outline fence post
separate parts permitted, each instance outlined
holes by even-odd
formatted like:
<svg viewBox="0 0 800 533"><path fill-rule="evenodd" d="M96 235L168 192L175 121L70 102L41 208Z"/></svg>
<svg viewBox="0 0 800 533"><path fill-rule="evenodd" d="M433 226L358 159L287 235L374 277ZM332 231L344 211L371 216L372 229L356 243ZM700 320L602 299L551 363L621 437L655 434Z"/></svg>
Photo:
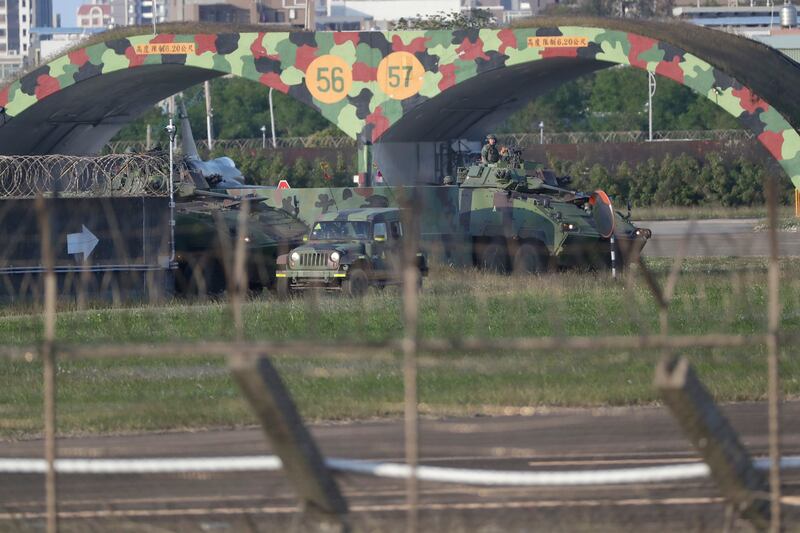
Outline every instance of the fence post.
<svg viewBox="0 0 800 533"><path fill-rule="evenodd" d="M764 530L770 526L770 509L767 497L768 485L763 475L754 468L749 454L740 441L734 429L715 404L713 399L697 377L686 358L663 358L656 367L655 383L664 401L693 445L710 468L711 475L724 497L730 501L742 517L748 520L759 530Z"/></svg>
<svg viewBox="0 0 800 533"><path fill-rule="evenodd" d="M279 456L289 479L298 493L306 522L303 529L308 530L316 526L327 531L348 531L346 517L347 505L311 434L305 426L288 391L285 387L277 371L265 354L256 358L239 355L231 357L229 362L234 377L258 417L275 453Z"/></svg>
<svg viewBox="0 0 800 533"><path fill-rule="evenodd" d="M54 346L55 334L57 281L54 269L55 256L53 247L52 226L49 212L42 195L37 195L35 205L40 228L42 266L44 267L43 279L44 295L44 332L41 353L43 364L44 426L44 453L47 466L45 474L46 524L46 533L58 533L57 474L55 469L56 451L56 366Z"/></svg>

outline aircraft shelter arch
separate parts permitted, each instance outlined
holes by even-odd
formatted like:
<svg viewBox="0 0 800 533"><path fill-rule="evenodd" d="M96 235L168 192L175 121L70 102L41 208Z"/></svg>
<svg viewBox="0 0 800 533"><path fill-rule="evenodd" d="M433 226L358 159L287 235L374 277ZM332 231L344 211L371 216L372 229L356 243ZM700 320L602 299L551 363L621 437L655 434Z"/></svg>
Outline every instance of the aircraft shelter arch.
<svg viewBox="0 0 800 533"><path fill-rule="evenodd" d="M231 74L252 80L283 92L311 106L353 138L374 142L436 141L470 135L476 136L535 96L579 75L614 65L634 66L671 79L709 98L752 131L800 189L800 137L792 125L800 123L800 103L791 95L800 84L800 66L775 50L746 39L691 25L627 20L569 19L532 19L512 28L383 32L284 32L166 33L121 37L85 46L53 60L0 90L0 105L6 108L6 122L0 121L0 154L95 153L123 126L159 100L210 78Z"/></svg>

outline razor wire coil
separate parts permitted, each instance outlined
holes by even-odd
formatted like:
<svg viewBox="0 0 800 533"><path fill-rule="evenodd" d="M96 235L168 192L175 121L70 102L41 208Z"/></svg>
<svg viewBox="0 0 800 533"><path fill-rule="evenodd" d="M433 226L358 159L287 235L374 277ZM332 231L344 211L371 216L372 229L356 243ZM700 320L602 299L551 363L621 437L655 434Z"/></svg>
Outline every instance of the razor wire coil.
<svg viewBox="0 0 800 533"><path fill-rule="evenodd" d="M112 154L104 156L89 157L62 155L0 156L0 198L10 199L35 197L40 194L57 194L63 197L155 197L168 195L169 173L169 158L163 154Z"/></svg>

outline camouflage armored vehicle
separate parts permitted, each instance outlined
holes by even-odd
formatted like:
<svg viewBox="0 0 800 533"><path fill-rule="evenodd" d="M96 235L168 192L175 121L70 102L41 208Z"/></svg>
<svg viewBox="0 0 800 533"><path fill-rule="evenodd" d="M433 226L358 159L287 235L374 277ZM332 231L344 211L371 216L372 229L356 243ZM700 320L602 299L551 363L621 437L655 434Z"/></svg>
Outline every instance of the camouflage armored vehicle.
<svg viewBox="0 0 800 533"><path fill-rule="evenodd" d="M313 224L305 244L279 257L276 275L276 286L279 297L288 297L292 291L313 288L340 290L347 296L362 297L370 286L382 287L400 282L403 228L398 208L361 208L344 210L321 216ZM420 279L427 274L427 263L424 255L420 252L417 259L421 274Z"/></svg>
<svg viewBox="0 0 800 533"><path fill-rule="evenodd" d="M247 272L250 289L271 288L274 284L277 257L302 243L309 227L282 209L275 209L250 199L234 198L209 198L176 203L175 238L177 269L175 276L176 292L180 294L214 294L225 290L227 285L225 265L232 265L233 248L237 239L240 208L244 200L250 203L246 240L247 252Z"/></svg>
<svg viewBox="0 0 800 533"><path fill-rule="evenodd" d="M605 267L611 264L611 236L615 241L614 247L620 266L641 250L651 235L650 230L636 227L630 223L629 218L614 210L611 200L602 190L587 194L566 189L570 178L560 178L541 164L522 161L518 153L497 163L477 164L458 171L459 213L463 229L471 238L474 265L500 271L541 272L558 267Z"/></svg>

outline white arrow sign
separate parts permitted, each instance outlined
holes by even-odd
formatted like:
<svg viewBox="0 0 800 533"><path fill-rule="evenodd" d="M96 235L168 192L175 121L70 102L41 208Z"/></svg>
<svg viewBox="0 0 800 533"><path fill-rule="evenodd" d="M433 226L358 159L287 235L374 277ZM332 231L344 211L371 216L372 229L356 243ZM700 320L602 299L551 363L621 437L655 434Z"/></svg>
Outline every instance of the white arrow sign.
<svg viewBox="0 0 800 533"><path fill-rule="evenodd" d="M83 260L86 261L86 260L99 242L98 238L83 224L81 233L73 233L67 235L67 253L70 255L79 254L83 253Z"/></svg>

